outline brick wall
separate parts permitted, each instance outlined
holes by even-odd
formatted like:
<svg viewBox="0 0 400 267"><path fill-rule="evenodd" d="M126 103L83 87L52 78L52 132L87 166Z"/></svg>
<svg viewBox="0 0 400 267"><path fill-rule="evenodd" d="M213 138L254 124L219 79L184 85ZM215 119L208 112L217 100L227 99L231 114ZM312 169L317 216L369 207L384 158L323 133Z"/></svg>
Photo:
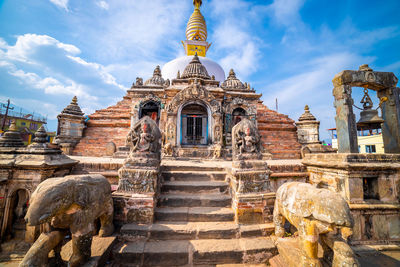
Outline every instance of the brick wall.
<svg viewBox="0 0 400 267"><path fill-rule="evenodd" d="M301 157L300 151L301 147L297 139L297 133L294 120L290 119L288 116L269 109L264 104L259 104L257 108L257 119L258 127L263 145L266 150L271 153L274 159L300 159Z"/></svg>
<svg viewBox="0 0 400 267"><path fill-rule="evenodd" d="M116 104L105 109L99 110L89 116L89 120L86 124L83 134L83 137L74 149L73 151L73 155L86 156L105 156L107 142L115 142L116 147L125 145L125 140L130 128L130 121L131 99L126 96L124 99Z"/></svg>

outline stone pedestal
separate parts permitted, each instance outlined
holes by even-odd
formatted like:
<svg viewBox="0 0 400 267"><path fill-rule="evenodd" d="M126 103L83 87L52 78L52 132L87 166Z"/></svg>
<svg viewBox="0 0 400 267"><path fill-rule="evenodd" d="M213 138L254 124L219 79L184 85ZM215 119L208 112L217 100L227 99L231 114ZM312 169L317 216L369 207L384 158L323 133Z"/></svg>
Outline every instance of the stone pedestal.
<svg viewBox="0 0 400 267"><path fill-rule="evenodd" d="M115 218L118 223L153 223L154 209L156 205L157 198L156 197L158 191L159 171L160 161L157 154L151 153L145 153L140 155L136 154L131 155L124 163L123 167L118 171L119 179L118 190L113 195L115 206Z"/></svg>
<svg viewBox="0 0 400 267"><path fill-rule="evenodd" d="M272 267L299 267L301 262L302 251L299 242L300 242L299 238L293 237L286 238L278 238L276 243L278 249L279 255L276 256L270 259L269 262ZM319 249L318 257L322 260L323 256L322 249ZM328 266L327 264L323 266Z"/></svg>
<svg viewBox="0 0 400 267"><path fill-rule="evenodd" d="M396 154L349 154L341 153L339 154L309 154L304 158L303 163L307 168L310 175L310 183L327 188L342 195L349 204L354 220L354 233L351 239L351 244L381 244L396 243L400 241L400 205L399 201L400 183L400 155Z"/></svg>
<svg viewBox="0 0 400 267"><path fill-rule="evenodd" d="M270 172L265 161L259 160L248 160L246 161L234 161L231 176L231 184L233 199L233 207L235 211L235 221L238 223L252 224L253 223L263 223L267 221L272 221L272 214L275 194L270 191L269 176Z"/></svg>

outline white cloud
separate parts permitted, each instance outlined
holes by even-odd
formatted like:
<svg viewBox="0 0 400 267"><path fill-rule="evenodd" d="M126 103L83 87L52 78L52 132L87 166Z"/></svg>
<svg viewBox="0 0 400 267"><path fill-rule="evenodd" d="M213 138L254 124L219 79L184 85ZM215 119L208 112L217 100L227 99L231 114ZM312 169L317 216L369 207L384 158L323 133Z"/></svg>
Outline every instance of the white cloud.
<svg viewBox="0 0 400 267"><path fill-rule="evenodd" d="M95 3L101 8L105 10L108 10L109 8L109 4L105 1L99 1Z"/></svg>
<svg viewBox="0 0 400 267"><path fill-rule="evenodd" d="M6 70L6 73L16 78L25 88L38 90L49 96L49 100L63 95L71 97L74 95L78 96L80 102L87 112L91 112L109 103L109 98L123 93L127 88L117 82L116 78L101 64L87 61L77 56L80 52L80 49L73 45L63 43L49 36L32 34L18 36L15 45L3 45L0 49L0 67ZM64 106L58 106L60 112Z"/></svg>
<svg viewBox="0 0 400 267"><path fill-rule="evenodd" d="M48 48L54 48L58 49L67 54L76 55L82 52L76 46L68 44L65 44L49 36L45 35L29 34L18 36L15 46L7 46L6 56L10 59L15 60L22 61L28 63L34 64L36 60L34 56L38 51L39 49Z"/></svg>
<svg viewBox="0 0 400 267"><path fill-rule="evenodd" d="M50 0L50 2L61 8L66 9L64 10L68 11L68 4L69 0Z"/></svg>
<svg viewBox="0 0 400 267"><path fill-rule="evenodd" d="M243 79L257 71L258 63L261 57L260 52L260 48L267 45L260 40L255 35L251 33L251 26L246 18L255 17L263 10L263 6L255 6L241 0L237 0L226 2L214 0L210 3L212 10L212 16L216 21L217 26L213 30L211 38L213 41L213 49L215 49L217 54L221 57L220 61L223 67L226 71L232 68L236 71L239 77Z"/></svg>
<svg viewBox="0 0 400 267"><path fill-rule="evenodd" d="M305 1L306 0L274 0L274 1L269 7L269 8L272 12L275 19L278 23L283 25L288 26L301 22L299 12Z"/></svg>

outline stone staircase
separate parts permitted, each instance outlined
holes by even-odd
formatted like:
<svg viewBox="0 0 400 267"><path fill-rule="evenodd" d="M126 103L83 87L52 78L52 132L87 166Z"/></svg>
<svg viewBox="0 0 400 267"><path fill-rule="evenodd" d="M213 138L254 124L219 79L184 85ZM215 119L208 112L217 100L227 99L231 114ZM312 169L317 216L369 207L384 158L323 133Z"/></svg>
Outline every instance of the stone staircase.
<svg viewBox="0 0 400 267"><path fill-rule="evenodd" d="M229 184L225 181L226 175L224 167L201 165L193 163L193 165L175 166L163 165L161 192L155 212L155 223L148 225L126 224L121 229L122 242L114 250L113 256L117 266L214 266L222 264L265 263L278 252L268 236L273 232L273 224L239 225L234 222L234 212L231 207L231 199L229 189Z"/></svg>

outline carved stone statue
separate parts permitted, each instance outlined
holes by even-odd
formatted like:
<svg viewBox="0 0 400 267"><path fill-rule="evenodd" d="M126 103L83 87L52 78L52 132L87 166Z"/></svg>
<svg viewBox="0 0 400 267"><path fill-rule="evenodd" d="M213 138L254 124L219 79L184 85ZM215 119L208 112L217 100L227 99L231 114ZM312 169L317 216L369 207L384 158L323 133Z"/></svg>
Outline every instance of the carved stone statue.
<svg viewBox="0 0 400 267"><path fill-rule="evenodd" d="M72 175L64 177L48 179L40 183L32 195L30 204L25 219L28 225L34 226L46 223L50 224L50 231L46 233L42 233L26 254L20 266L46 266L49 252L54 249L57 251L56 256L60 256L61 243L69 229L72 235L72 247L73 253L69 261L69 266L80 266L90 258L92 237L95 228L95 221L99 218L101 226L98 236L108 236L112 234L114 230L113 221L113 201L111 197L111 187L107 179L101 175Z"/></svg>
<svg viewBox="0 0 400 267"><path fill-rule="evenodd" d="M130 148L131 153L140 153L145 152L156 153L160 151L161 147L160 141L161 137L161 134L155 122L150 118L150 117L146 116L139 120L130 131L127 137L127 144Z"/></svg>
<svg viewBox="0 0 400 267"><path fill-rule="evenodd" d="M234 159L258 159L262 157L261 152L261 147L260 136L258 130L253 122L245 118L235 125L232 130L233 142L233 153Z"/></svg>
<svg viewBox="0 0 400 267"><path fill-rule="evenodd" d="M321 240L325 254L329 248L333 250L333 267L346 266L359 266L358 262L347 242L347 238L352 234L353 221L349 207L346 201L338 194L327 189L320 189L306 183L292 182L284 184L277 190L273 216L274 220L276 236L281 237L284 235L284 224L287 219L299 231L299 243L301 251L301 265L296 266L322 266L318 256L318 240Z"/></svg>

